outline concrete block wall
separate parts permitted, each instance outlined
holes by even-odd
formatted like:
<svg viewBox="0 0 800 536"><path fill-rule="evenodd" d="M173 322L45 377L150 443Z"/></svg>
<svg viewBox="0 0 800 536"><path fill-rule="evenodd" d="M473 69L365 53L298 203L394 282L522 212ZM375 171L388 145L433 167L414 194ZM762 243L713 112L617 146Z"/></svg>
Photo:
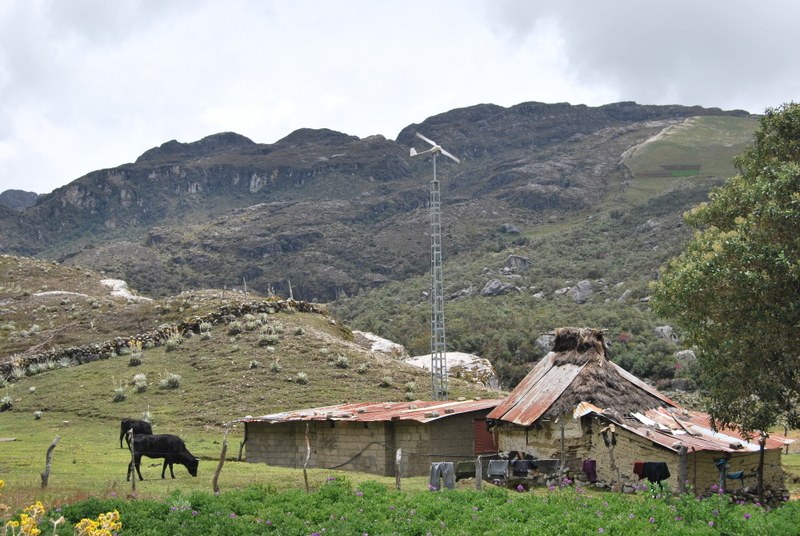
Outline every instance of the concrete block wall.
<svg viewBox="0 0 800 536"><path fill-rule="evenodd" d="M474 421L476 417L484 418L489 410L449 416L427 423L411 421L354 422L338 421L314 421L310 423L311 456L309 462L309 467L332 468L354 470L387 476L395 475L395 456L397 447L402 449L401 476L417 476L429 474L431 461L449 461L474 460L475 453ZM285 467L302 467L306 456L305 437L305 422L271 424L252 422L247 424L246 461Z"/></svg>

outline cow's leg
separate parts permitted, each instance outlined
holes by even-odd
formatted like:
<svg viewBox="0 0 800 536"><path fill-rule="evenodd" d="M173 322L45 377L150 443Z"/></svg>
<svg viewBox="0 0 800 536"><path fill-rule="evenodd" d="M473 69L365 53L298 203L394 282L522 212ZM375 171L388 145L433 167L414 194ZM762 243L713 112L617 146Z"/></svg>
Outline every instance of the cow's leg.
<svg viewBox="0 0 800 536"><path fill-rule="evenodd" d="M167 460L165 457L162 468L162 473L161 478L164 479L165 477L165 473L167 466Z"/></svg>
<svg viewBox="0 0 800 536"><path fill-rule="evenodd" d="M133 469L133 462L129 462L127 468L126 481L130 481L131 472Z"/></svg>
<svg viewBox="0 0 800 536"><path fill-rule="evenodd" d="M141 475L140 468L141 456L136 456L135 454L135 468L141 482L143 480L142 473Z"/></svg>
<svg viewBox="0 0 800 536"><path fill-rule="evenodd" d="M170 461L169 466L171 477L173 479L175 479L175 476L173 470L173 465L172 461Z"/></svg>

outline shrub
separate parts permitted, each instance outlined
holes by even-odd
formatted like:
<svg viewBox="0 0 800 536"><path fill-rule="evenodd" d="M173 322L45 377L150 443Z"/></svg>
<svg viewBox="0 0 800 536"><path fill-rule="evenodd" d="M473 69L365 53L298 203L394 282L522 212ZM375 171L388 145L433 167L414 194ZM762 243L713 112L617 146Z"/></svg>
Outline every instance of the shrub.
<svg viewBox="0 0 800 536"><path fill-rule="evenodd" d="M14 366L12 369L11 374L11 378L15 380L23 379L26 375L26 369L23 367L18 366Z"/></svg>
<svg viewBox="0 0 800 536"><path fill-rule="evenodd" d="M295 378L295 382L299 384L304 385L309 383L309 378L307 374L303 372L298 372Z"/></svg>
<svg viewBox="0 0 800 536"><path fill-rule="evenodd" d="M174 389L179 387L181 382L182 377L180 375L172 373L165 373L165 375L159 382L159 387L167 389Z"/></svg>
<svg viewBox="0 0 800 536"><path fill-rule="evenodd" d="M202 331L200 335L200 339L205 341L211 339L211 333L208 331Z"/></svg>
<svg viewBox="0 0 800 536"><path fill-rule="evenodd" d="M67 368L72 365L72 360L67 357L63 357L58 360L58 365L62 368Z"/></svg>
<svg viewBox="0 0 800 536"><path fill-rule="evenodd" d="M39 420L42 418L43 412L39 410L35 411L34 410L33 415L35 420Z"/></svg>
<svg viewBox="0 0 800 536"><path fill-rule="evenodd" d="M255 360L251 360L249 366L250 369L255 369L259 367L260 365L259 361Z"/></svg>
<svg viewBox="0 0 800 536"><path fill-rule="evenodd" d="M416 389L416 385L414 381L410 381L405 383L405 391L408 392L412 392Z"/></svg>
<svg viewBox="0 0 800 536"><path fill-rule="evenodd" d="M334 361L334 365L338 368L347 369L349 366L349 361L347 357L343 355L339 355Z"/></svg>
<svg viewBox="0 0 800 536"><path fill-rule="evenodd" d="M262 334L258 340L258 346L271 346L277 344L279 341L279 337L274 334Z"/></svg>
<svg viewBox="0 0 800 536"><path fill-rule="evenodd" d="M113 392L114 392L113 399L114 402L119 402L124 401L127 397L127 389L123 386L119 387L116 387Z"/></svg>
<svg viewBox="0 0 800 536"><path fill-rule="evenodd" d="M406 401L411 401L415 400L415 396L414 393L409 391L410 392L406 392L404 396Z"/></svg>
<svg viewBox="0 0 800 536"><path fill-rule="evenodd" d="M366 363L362 363L357 367L356 372L360 374L365 374L370 366Z"/></svg>
<svg viewBox="0 0 800 536"><path fill-rule="evenodd" d="M166 341L165 348L166 351L169 352L176 350L183 342L183 338L179 335L173 335Z"/></svg>
<svg viewBox="0 0 800 536"><path fill-rule="evenodd" d="M240 346L237 344L233 344L230 349L231 353L236 353L240 351Z"/></svg>
<svg viewBox="0 0 800 536"><path fill-rule="evenodd" d="M147 388L147 381L145 373L138 373L133 376L133 383L135 392L139 393L144 392Z"/></svg>
<svg viewBox="0 0 800 536"><path fill-rule="evenodd" d="M381 387L391 387L393 384L393 378L390 376L386 376L382 377L379 383L380 388Z"/></svg>
<svg viewBox="0 0 800 536"><path fill-rule="evenodd" d="M247 331L253 331L259 327L260 325L254 320L249 320L251 321L246 321L244 324L244 329Z"/></svg>
<svg viewBox="0 0 800 536"><path fill-rule="evenodd" d="M299 326L294 329L293 334L296 336L301 336L304 334L304 330L303 328Z"/></svg>
<svg viewBox="0 0 800 536"><path fill-rule="evenodd" d="M6 395L1 398L0 399L0 411L5 411L11 409L13 406L13 400L11 396L10 395Z"/></svg>
<svg viewBox="0 0 800 536"><path fill-rule="evenodd" d="M202 322L199 324L199 328L201 333L210 332L212 325L210 322Z"/></svg>
<svg viewBox="0 0 800 536"><path fill-rule="evenodd" d="M140 354L131 354L129 358L128 365L131 366L139 366L142 362L142 355Z"/></svg>
<svg viewBox="0 0 800 536"><path fill-rule="evenodd" d="M278 361L274 361L270 364L270 368L271 372L277 373L281 371L283 369L282 368Z"/></svg>
<svg viewBox="0 0 800 536"><path fill-rule="evenodd" d="M228 324L228 329L227 331L228 335L237 335L241 333L242 331L242 324L237 321L233 321Z"/></svg>

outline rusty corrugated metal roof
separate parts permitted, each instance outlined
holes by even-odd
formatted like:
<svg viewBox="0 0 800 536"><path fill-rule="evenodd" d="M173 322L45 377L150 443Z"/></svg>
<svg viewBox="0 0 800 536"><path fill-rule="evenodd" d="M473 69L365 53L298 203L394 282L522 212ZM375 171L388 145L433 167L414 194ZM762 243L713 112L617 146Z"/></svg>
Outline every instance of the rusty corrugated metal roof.
<svg viewBox="0 0 800 536"><path fill-rule="evenodd" d="M275 423L299 421L324 421L329 420L342 421L368 422L402 420L411 420L424 423L454 415L489 409L497 406L502 400L497 399L477 400L393 402L367 403L350 403L314 408L284 412L255 417L247 416L237 420L236 422L262 422Z"/></svg>
<svg viewBox="0 0 800 536"><path fill-rule="evenodd" d="M755 451L759 450L758 439L749 440L736 430L730 429L719 429L715 432L712 428L711 418L708 414L683 408L671 410L664 408L656 408L647 411L644 416L655 423L658 428L685 442L696 442L709 445L704 450L725 450L731 452L746 450ZM766 439L765 448L770 449L782 448L794 440L778 435L771 435ZM696 446L697 451L701 449Z"/></svg>
<svg viewBox="0 0 800 536"><path fill-rule="evenodd" d="M487 418L506 421L523 426L530 426L546 412L583 369L585 365L577 365L567 364L555 367L552 363L555 353L550 353L537 364L512 392L507 399L488 414Z"/></svg>
<svg viewBox="0 0 800 536"><path fill-rule="evenodd" d="M487 418L509 422L522 426L530 426L546 412L570 386L586 365L577 365L566 363L555 366L554 361L558 353L551 352L541 360L510 394L505 401L488 414ZM669 406L678 407L676 403L658 391L614 363L606 360L606 365L612 367L627 381L631 383L631 387L637 388L649 394Z"/></svg>

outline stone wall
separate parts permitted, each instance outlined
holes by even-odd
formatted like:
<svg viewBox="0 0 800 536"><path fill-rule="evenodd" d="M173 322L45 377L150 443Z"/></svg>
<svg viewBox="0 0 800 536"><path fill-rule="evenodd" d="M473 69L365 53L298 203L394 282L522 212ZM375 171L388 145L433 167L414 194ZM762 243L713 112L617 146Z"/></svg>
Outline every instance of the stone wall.
<svg viewBox="0 0 800 536"><path fill-rule="evenodd" d="M66 358L77 364L83 364L111 357L134 341L140 342L145 349L163 345L174 334L184 334L189 331L200 333L200 323L225 324L230 320L249 314L281 312L291 308L295 311L328 314L324 305L292 300L266 300L225 305L210 313L203 316L196 316L176 324L166 324L148 332L124 337L120 337L104 342L74 347L57 348L31 355L16 356L0 364L0 373L10 379L13 367L27 367L32 364L58 360Z"/></svg>
<svg viewBox="0 0 800 536"><path fill-rule="evenodd" d="M634 461L653 462L666 462L671 476L666 482L672 490L678 490L679 456L673 451L617 425L615 434L616 442L612 449L606 445L599 431L609 423L596 416L587 416L576 420L570 416L562 418L564 426L564 451L565 465L573 476L583 479L582 464L584 459L595 459L598 481L619 488L644 484L633 472ZM719 482L719 473L715 461L723 456L729 459L729 472L744 470L746 475L745 486L755 486L759 452L749 451L734 452L710 451L694 452L690 450L687 454L687 476L690 486L698 493L703 493ZM561 423L546 422L538 429L501 425L498 429L500 451L520 451L541 459L561 459ZM775 490L782 490L784 486L780 449L765 451L764 486ZM728 488L742 487L740 482L728 480ZM680 441L680 436L675 436L676 443Z"/></svg>

